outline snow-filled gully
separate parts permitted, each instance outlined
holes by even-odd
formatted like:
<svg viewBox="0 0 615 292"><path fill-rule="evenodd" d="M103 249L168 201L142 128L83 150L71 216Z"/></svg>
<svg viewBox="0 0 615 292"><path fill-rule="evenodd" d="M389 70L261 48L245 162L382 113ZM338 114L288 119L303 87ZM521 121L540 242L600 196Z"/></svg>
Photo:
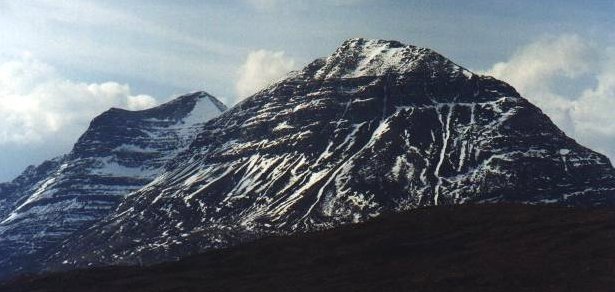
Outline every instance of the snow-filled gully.
<svg viewBox="0 0 615 292"><path fill-rule="evenodd" d="M442 184L442 178L440 175L440 170L442 166L446 153L450 136L450 124L454 105L447 104L437 107L436 109L440 123L442 124L443 129L442 133L443 139L443 145L440 152L439 157L434 173L435 176L438 180L436 185L434 189L434 205L438 205L438 203L440 192L440 188ZM442 120L442 116L441 109L446 106L448 107L448 111L446 119L446 125Z"/></svg>

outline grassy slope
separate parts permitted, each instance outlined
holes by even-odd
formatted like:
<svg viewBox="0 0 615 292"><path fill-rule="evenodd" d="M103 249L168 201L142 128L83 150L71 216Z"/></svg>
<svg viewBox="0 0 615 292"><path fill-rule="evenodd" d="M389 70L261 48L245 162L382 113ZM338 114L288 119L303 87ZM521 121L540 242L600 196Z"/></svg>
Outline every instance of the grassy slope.
<svg viewBox="0 0 615 292"><path fill-rule="evenodd" d="M229 249L214 251L175 262L145 268L129 267L100 268L18 279L0 287L0 291L430 291L456 290L477 291L485 290L510 291L586 291L607 290L615 288L615 210L587 209L573 209L558 207L506 205L469 205L465 206L428 208L381 217L364 224L348 226L339 229L281 238L268 238Z"/></svg>

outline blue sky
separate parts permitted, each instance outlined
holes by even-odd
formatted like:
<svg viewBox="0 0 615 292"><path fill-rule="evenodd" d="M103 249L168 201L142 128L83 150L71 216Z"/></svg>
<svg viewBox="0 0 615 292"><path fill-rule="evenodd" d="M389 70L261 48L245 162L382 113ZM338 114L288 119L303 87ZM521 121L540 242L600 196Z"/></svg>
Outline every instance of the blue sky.
<svg viewBox="0 0 615 292"><path fill-rule="evenodd" d="M205 90L231 105L289 70L298 68L315 58L328 55L345 39L357 36L397 40L410 44L432 48L465 67L506 80L551 116L557 124L581 142L615 158L615 68L615 41L615 1L440 1L304 0L168 1L0 0L0 157L0 181L11 179L27 165L67 152L93 116L112 106L140 109L165 101L176 95L197 90Z"/></svg>

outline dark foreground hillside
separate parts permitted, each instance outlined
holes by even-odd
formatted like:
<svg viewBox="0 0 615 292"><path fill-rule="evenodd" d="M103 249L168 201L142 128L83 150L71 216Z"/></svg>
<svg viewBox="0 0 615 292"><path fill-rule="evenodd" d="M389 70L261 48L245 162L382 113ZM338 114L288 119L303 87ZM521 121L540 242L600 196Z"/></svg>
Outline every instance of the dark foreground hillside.
<svg viewBox="0 0 615 292"><path fill-rule="evenodd" d="M327 231L281 238L270 238L228 249L214 251L175 262L145 268L129 267L101 268L19 279L0 287L0 291L260 291L435 291L454 290L477 291L483 290L498 291L612 291L615 286L615 211L598 209L573 209L558 207L507 205L467 205L465 206L428 208L382 217L366 223Z"/></svg>

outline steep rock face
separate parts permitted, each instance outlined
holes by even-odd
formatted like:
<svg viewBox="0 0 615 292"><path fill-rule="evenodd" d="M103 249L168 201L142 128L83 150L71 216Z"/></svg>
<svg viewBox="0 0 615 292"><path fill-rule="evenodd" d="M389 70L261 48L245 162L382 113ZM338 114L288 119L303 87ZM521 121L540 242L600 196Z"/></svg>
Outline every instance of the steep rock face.
<svg viewBox="0 0 615 292"><path fill-rule="evenodd" d="M114 208L125 195L146 185L161 173L166 162L189 145L204 122L220 114L226 107L215 98L203 92L193 93L154 108L141 111L130 111L113 108L95 118L69 154L46 162L37 167L30 167L14 181L0 185L0 256L0 274L23 268L28 264L27 258L59 242L75 231L95 222Z"/></svg>
<svg viewBox="0 0 615 292"><path fill-rule="evenodd" d="M607 158L580 145L563 133L536 107L523 98L509 85L493 78L474 74L430 50L388 41L353 39L347 41L329 58L316 60L303 69L251 97L207 123L189 148L170 163L167 171L152 183L132 194L106 219L65 242L49 261L69 267L90 264L118 264L162 261L210 248L225 246L267 234L280 234L333 227L344 223L359 222L383 213L433 205L490 202L554 203L568 205L612 205L615 197L615 172Z"/></svg>
<svg viewBox="0 0 615 292"><path fill-rule="evenodd" d="M63 160L65 156L61 156L44 162L37 166L29 166L16 178L12 182L0 183L0 218L4 219L15 208L17 203L24 197L27 192L35 187L37 183L50 176L59 166L59 162Z"/></svg>

